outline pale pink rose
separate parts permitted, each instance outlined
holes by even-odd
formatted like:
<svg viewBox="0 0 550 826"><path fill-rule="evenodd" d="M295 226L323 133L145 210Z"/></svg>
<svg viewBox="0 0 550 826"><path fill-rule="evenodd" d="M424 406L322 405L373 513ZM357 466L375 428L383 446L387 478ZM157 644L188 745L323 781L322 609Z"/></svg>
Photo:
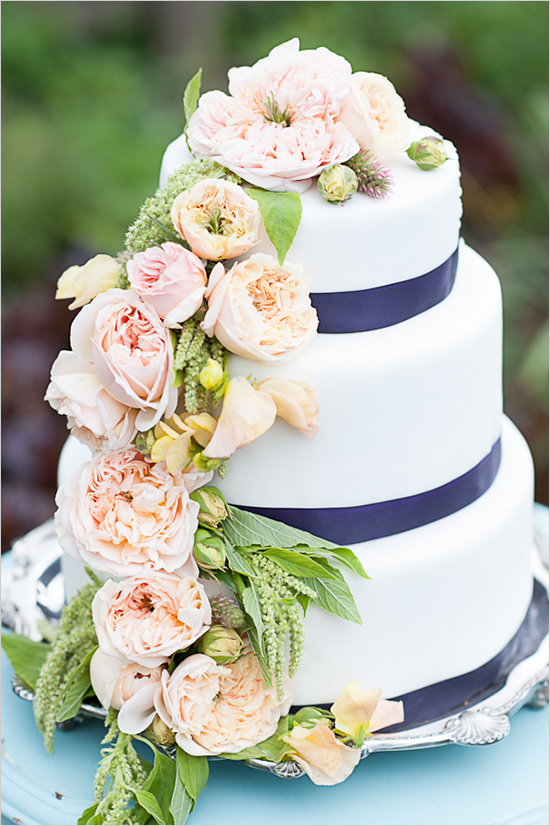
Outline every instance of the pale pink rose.
<svg viewBox="0 0 550 826"><path fill-rule="evenodd" d="M113 453L101 453L83 465L59 488L56 498L58 509L55 515L57 535L62 548L71 556L98 570L121 576L148 571L158 571L198 573L192 555L194 535L198 525L199 506L189 498L189 491L197 480L186 481L185 474L171 475L162 464L152 465L137 451L132 449Z"/></svg>
<svg viewBox="0 0 550 826"><path fill-rule="evenodd" d="M120 711L117 722L122 731L129 733L137 733L147 727L152 721L156 713L153 700L156 691L160 685L161 674L166 665L160 665L152 668L123 660L107 655L99 647L94 654L90 663L90 678L93 690L104 709L114 708ZM137 709L140 714L140 726L143 719L144 725L137 731L128 732L125 722L135 715Z"/></svg>
<svg viewBox="0 0 550 826"><path fill-rule="evenodd" d="M335 785L346 779L351 773L359 761L361 754L360 750L348 747L336 738L327 721L322 719L311 729L296 724L287 736L282 737L297 753L292 755L292 759L301 766L316 785Z"/></svg>
<svg viewBox="0 0 550 826"><path fill-rule="evenodd" d="M364 728L364 733L370 733L387 726L402 722L404 718L403 705L401 701L390 701L381 699L382 690L378 689L364 690L359 687L356 681L352 680L345 687L341 695L331 707L331 711L335 717L335 728L355 738L360 728Z"/></svg>
<svg viewBox="0 0 550 826"><path fill-rule="evenodd" d="M276 688L266 689L257 659L249 647L244 655L233 664L222 666L206 655L198 654L187 658L176 668L171 676L162 675L162 688L155 696L155 703L158 714L176 734L176 741L183 750L194 755L210 755L224 753L235 753L261 742L275 732L280 717L288 713L292 701L288 685L282 702L277 699Z"/></svg>
<svg viewBox="0 0 550 826"><path fill-rule="evenodd" d="M52 367L51 378L45 397L52 407L61 414L67 416L67 425L73 435L96 452L104 448L112 450L124 449L133 441L138 431L135 424L138 410L121 403L108 394L102 386L92 363L84 360L71 351L61 351Z"/></svg>
<svg viewBox="0 0 550 826"><path fill-rule="evenodd" d="M264 362L280 361L308 343L317 332L318 318L309 298L309 279L304 276L301 266L286 263L281 267L273 257L258 253L246 260L235 264L227 273L219 263L212 271L206 295L208 302L208 309L201 327L210 337L214 336L230 351L241 356Z"/></svg>
<svg viewBox="0 0 550 826"><path fill-rule="evenodd" d="M193 577L180 577L174 574L153 572L146 574L130 577L118 583L108 579L95 595L92 604L92 614L100 649L107 655L152 668L163 665L175 652L186 649L208 630L211 620L211 608L203 586Z"/></svg>
<svg viewBox="0 0 550 826"><path fill-rule="evenodd" d="M237 377L230 380L226 388L223 405L216 429L203 454L208 458L228 458L238 449L253 441L267 431L275 421L276 415L276 404L269 395L253 388L245 377Z"/></svg>
<svg viewBox="0 0 550 826"><path fill-rule="evenodd" d="M277 415L299 430L310 438L314 438L319 429L320 423L319 409L316 392L312 386L306 383L283 378L274 377L264 380L256 384L256 389L271 396L276 405Z"/></svg>
<svg viewBox="0 0 550 826"><path fill-rule="evenodd" d="M358 151L358 145L346 128L335 121L351 90L351 67L345 59L324 48L300 51L298 38L274 48L268 56L252 66L230 69L229 97L220 92L212 92L202 96L189 124L188 134L191 150L199 157L210 157L234 171L250 183L269 189L305 189L299 182L319 174L325 168L349 159Z"/></svg>
<svg viewBox="0 0 550 826"><path fill-rule="evenodd" d="M207 278L204 266L197 256L180 245L172 242L167 242L158 247L151 247L144 251L136 254L127 264L128 279L131 285L147 304L154 308L167 327L177 327L193 315L201 306L206 288Z"/></svg>
<svg viewBox="0 0 550 826"><path fill-rule="evenodd" d="M258 242L258 234L261 218L258 202L246 194L240 186L223 179L204 179L188 190L181 192L174 201L171 212L171 216L174 227L189 244L196 255L206 259L215 261L232 258L242 254Z"/></svg>
<svg viewBox="0 0 550 826"><path fill-rule="evenodd" d="M390 160L399 152L407 148L410 143L410 121L406 114L404 102L388 79L376 73L358 72L352 76L352 92L341 112L338 119L354 137L362 149L371 150L376 157L384 161Z"/></svg>
<svg viewBox="0 0 550 826"><path fill-rule="evenodd" d="M86 431L92 436L83 440L92 445L92 437L97 440L97 446L103 445L111 449L127 447L138 431L144 431L155 425L163 415L170 416L175 410L178 394L173 385L173 350L169 333L154 309L146 305L133 290L111 289L98 296L80 311L71 327L71 351L63 351L53 365L51 381L45 397L54 408L67 415L77 437Z"/></svg>

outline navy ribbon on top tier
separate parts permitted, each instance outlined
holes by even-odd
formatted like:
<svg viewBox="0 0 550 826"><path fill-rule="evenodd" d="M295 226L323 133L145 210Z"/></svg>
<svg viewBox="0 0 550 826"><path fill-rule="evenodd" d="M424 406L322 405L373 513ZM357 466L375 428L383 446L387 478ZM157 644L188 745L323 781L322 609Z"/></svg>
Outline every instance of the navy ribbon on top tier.
<svg viewBox="0 0 550 826"><path fill-rule="evenodd" d="M487 456L473 468L461 476L437 488L407 497L359 506L328 508L269 508L239 505L244 510L282 522L288 525L308 532L340 545L349 545L401 533L431 523L458 511L472 503L488 490L497 474L501 457L500 438Z"/></svg>
<svg viewBox="0 0 550 826"><path fill-rule="evenodd" d="M311 302L318 314L319 322L318 333L352 333L379 329L392 326L424 312L444 300L452 290L457 270L458 248L447 260L429 273L404 281L363 290L347 292L310 293Z"/></svg>

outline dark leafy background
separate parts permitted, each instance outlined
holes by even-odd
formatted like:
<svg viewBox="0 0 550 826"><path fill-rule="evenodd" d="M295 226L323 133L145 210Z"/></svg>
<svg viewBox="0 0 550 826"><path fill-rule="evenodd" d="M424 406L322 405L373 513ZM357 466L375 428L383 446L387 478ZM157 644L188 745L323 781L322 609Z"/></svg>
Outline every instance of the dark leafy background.
<svg viewBox="0 0 550 826"><path fill-rule="evenodd" d="M226 69L255 62L277 44L298 34L305 49L324 45L348 58L355 69L387 74L406 101L410 116L438 129L458 145L463 169L464 237L494 265L503 283L505 314L504 369L505 409L526 435L536 460L538 501L548 502L547 256L548 6L547 2L499 2L6 2L2 4L3 74L3 424L3 546L53 514L57 457L66 435L64 421L42 401L51 365L59 349L67 346L71 312L53 298L56 279L69 264L82 263L97 252L116 253L141 201L155 190L163 148L183 129L182 94L188 79L203 66L203 90L226 87Z"/></svg>

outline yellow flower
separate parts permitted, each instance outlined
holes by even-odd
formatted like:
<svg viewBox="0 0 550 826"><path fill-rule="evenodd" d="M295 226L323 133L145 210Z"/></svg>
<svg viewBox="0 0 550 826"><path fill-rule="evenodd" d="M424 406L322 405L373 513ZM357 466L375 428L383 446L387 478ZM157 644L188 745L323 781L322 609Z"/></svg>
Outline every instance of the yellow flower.
<svg viewBox="0 0 550 826"><path fill-rule="evenodd" d="M307 728L297 725L282 739L292 747L296 753L291 756L305 771L316 785L334 785L343 781L349 776L359 761L361 754L359 749L354 749L344 745L341 741L336 738L327 721L323 719L318 721L313 728Z"/></svg>
<svg viewBox="0 0 550 826"><path fill-rule="evenodd" d="M381 689L364 690L359 687L356 681L352 680L345 687L341 695L332 706L330 710L335 715L335 726L337 730L342 732L357 740L361 740L364 735L397 723L402 722L404 718L402 702L390 701L380 699L382 693Z"/></svg>
<svg viewBox="0 0 550 826"><path fill-rule="evenodd" d="M99 294L115 286L117 281L119 268L116 260L107 255L99 254L82 266L71 266L59 277L55 299L64 299L74 297L74 301L68 306L71 310L79 308L88 303Z"/></svg>
<svg viewBox="0 0 550 826"><path fill-rule="evenodd" d="M192 458L190 451L192 438L203 447L208 444L216 428L217 420L207 413L203 413L196 415L190 415L183 419L176 414L166 421L159 421L154 430L155 441L151 449L151 459L155 462L166 462L167 469L172 474L176 474L182 471Z"/></svg>

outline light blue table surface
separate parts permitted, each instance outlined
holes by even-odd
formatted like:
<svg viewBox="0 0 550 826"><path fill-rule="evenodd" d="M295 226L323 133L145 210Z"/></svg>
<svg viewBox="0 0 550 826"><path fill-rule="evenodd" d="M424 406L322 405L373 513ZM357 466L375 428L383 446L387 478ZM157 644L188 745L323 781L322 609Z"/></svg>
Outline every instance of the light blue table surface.
<svg viewBox="0 0 550 826"><path fill-rule="evenodd" d="M228 761L211 762L208 786L188 820L190 826L254 825L353 826L376 824L380 826L480 826L484 824L548 824L549 744L548 706L542 710L523 709L511 718L511 733L502 741L483 747L449 746L416 751L374 754L362 761L346 782L334 787L315 787L307 777L287 780ZM75 824L81 812L90 804L103 727L101 721L89 720L70 732L57 732L55 754L47 754L34 723L32 705L18 698L10 688L12 669L2 650L2 824L19 823L46 826Z"/></svg>

